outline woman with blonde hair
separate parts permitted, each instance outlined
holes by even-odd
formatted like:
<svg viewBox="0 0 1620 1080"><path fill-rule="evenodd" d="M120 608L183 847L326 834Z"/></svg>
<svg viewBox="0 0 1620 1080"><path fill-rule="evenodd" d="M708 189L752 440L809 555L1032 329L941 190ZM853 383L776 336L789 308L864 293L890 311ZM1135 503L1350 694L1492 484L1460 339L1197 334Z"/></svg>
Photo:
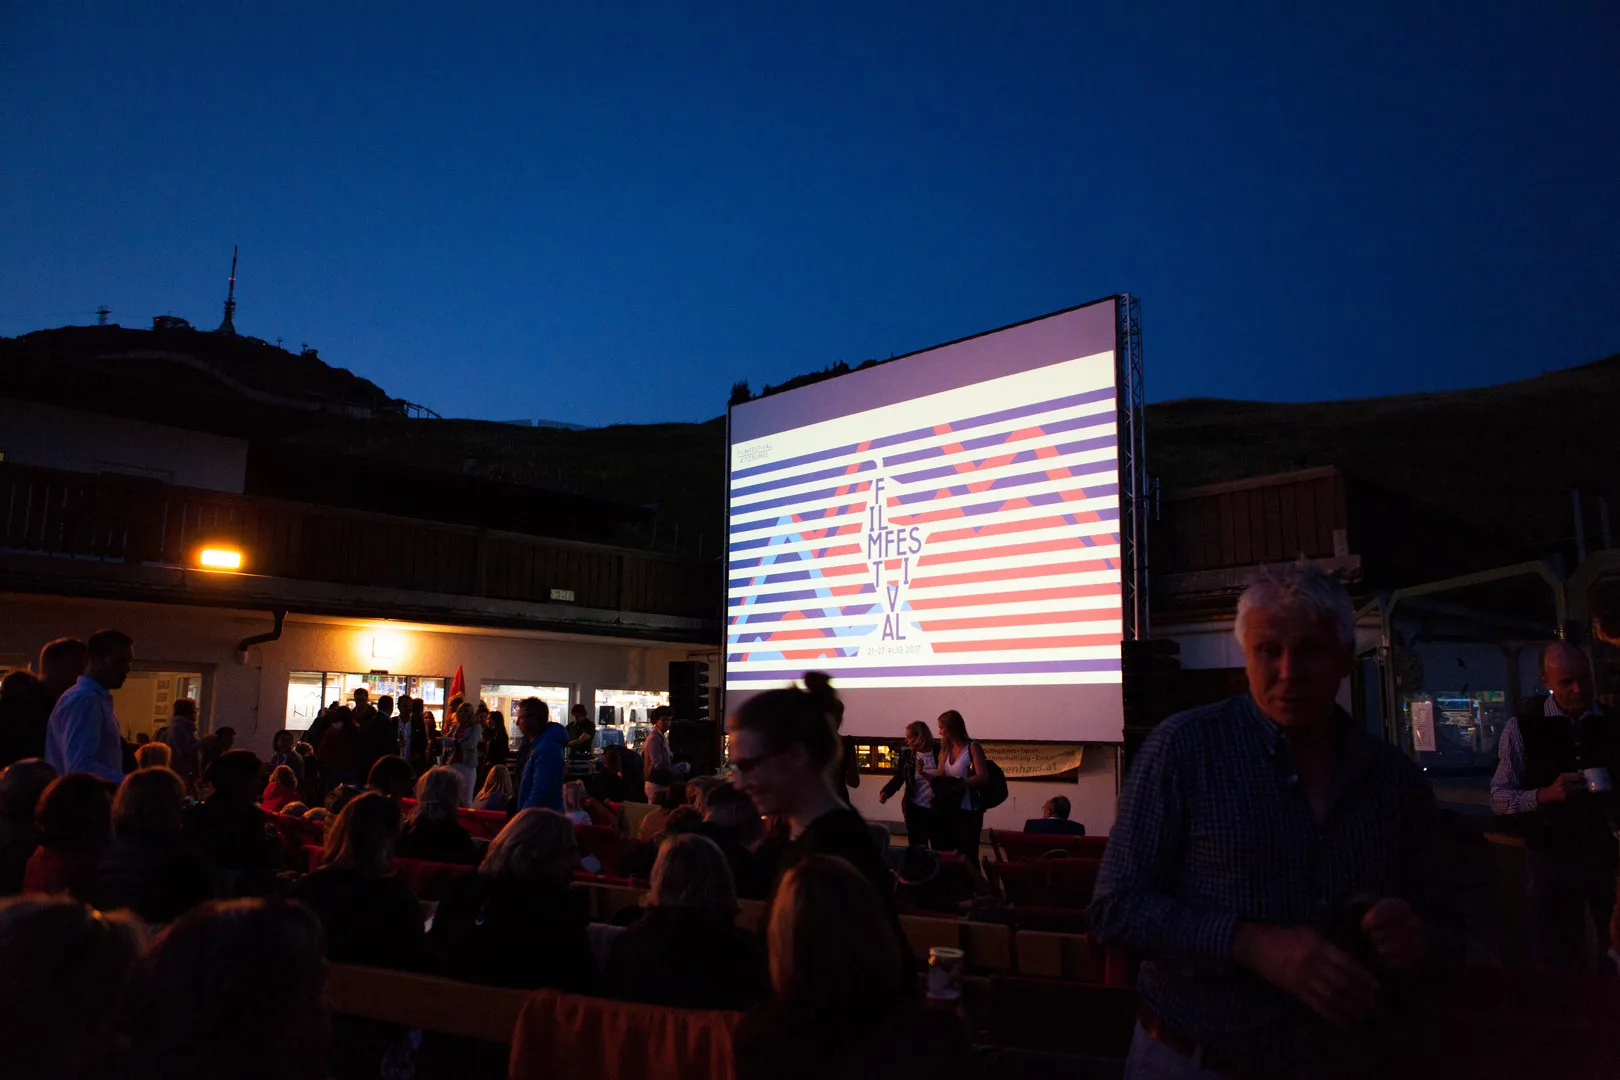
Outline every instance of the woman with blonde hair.
<svg viewBox="0 0 1620 1080"><path fill-rule="evenodd" d="M973 1057L965 1029L954 1014L921 1009L905 972L882 902L865 878L842 859L812 854L784 874L770 908L767 925L771 999L747 1013L734 1031L735 1080L808 1080L825 1076L898 1077L949 1080L971 1076Z"/></svg>
<svg viewBox="0 0 1620 1080"><path fill-rule="evenodd" d="M417 897L393 874L392 862L402 823L398 803L376 792L366 792L350 800L327 829L321 867L295 884L292 896L308 905L323 922L328 960L411 970L421 967L424 931Z"/></svg>
<svg viewBox="0 0 1620 1080"><path fill-rule="evenodd" d="M278 765L271 771L268 782L261 796L261 807L272 813L280 813L287 804L299 800L298 778L292 769L285 765Z"/></svg>
<svg viewBox="0 0 1620 1080"><path fill-rule="evenodd" d="M937 722L939 737L937 774L933 782L938 848L959 851L972 867L977 865L985 811L975 808L974 791L988 782L987 763L982 747L969 736L962 715L953 709L939 715Z"/></svg>
<svg viewBox="0 0 1620 1080"><path fill-rule="evenodd" d="M484 731L473 703L462 702L453 714L443 740L444 764L454 770L461 779L462 784L459 806L470 806L475 791L480 739Z"/></svg>
<svg viewBox="0 0 1620 1080"><path fill-rule="evenodd" d="M460 824L458 813L462 779L453 768L435 767L417 779L415 804L399 845L399 853L402 857L429 861L473 865L479 862L479 853L468 831Z"/></svg>
<svg viewBox="0 0 1620 1080"><path fill-rule="evenodd" d="M691 1008L739 1010L765 999L768 987L765 957L756 936L735 927L738 904L732 872L724 854L714 842L696 833L669 836L660 845L642 918L616 938L609 956L606 973L607 993L622 1000Z"/></svg>
<svg viewBox="0 0 1620 1080"><path fill-rule="evenodd" d="M473 808L497 813L506 811L514 796L514 788L510 770L504 765L495 765L490 770L482 788L473 801Z"/></svg>
<svg viewBox="0 0 1620 1080"><path fill-rule="evenodd" d="M594 963L587 935L588 915L584 896L569 887L580 860L572 823L554 810L531 809L518 813L489 845L478 871L454 881L435 915L430 942L439 972L450 977L484 984L529 989L547 987L587 993L593 985Z"/></svg>

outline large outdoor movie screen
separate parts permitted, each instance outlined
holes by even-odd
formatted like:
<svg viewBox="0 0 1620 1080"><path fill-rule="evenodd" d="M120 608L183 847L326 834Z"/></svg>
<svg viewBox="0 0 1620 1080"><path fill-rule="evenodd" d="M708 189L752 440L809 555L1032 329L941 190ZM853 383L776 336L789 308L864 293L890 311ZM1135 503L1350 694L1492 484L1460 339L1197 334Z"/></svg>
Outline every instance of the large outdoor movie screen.
<svg viewBox="0 0 1620 1080"><path fill-rule="evenodd" d="M907 723L957 708L976 739L1118 742L1122 737L1120 475L1116 422L1115 300L1110 299L907 356L732 408L729 429L726 709L763 689L790 684L806 670L826 670L846 703L845 735L898 738Z"/></svg>

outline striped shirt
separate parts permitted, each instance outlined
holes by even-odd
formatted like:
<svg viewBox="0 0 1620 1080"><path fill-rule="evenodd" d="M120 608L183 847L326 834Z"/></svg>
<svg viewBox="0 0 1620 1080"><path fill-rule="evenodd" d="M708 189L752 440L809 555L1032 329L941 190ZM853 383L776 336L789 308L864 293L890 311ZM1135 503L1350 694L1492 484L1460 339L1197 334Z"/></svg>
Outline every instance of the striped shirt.
<svg viewBox="0 0 1620 1080"><path fill-rule="evenodd" d="M1089 913L1094 932L1108 946L1144 957L1139 983L1141 999L1169 1027L1223 1056L1274 1061L1303 1057L1312 1026L1305 1007L1229 959L1238 923L1317 927L1325 932L1354 898L1404 897L1423 913L1434 912L1435 807L1432 793L1416 766L1392 746L1368 737L1342 712L1343 754L1324 817L1318 822L1292 763L1288 737L1247 695L1171 717L1149 736L1131 765Z"/></svg>
<svg viewBox="0 0 1620 1080"><path fill-rule="evenodd" d="M1537 788L1526 786L1526 762L1523 735L1518 718L1513 716L1504 726L1498 741L1498 764L1491 781L1490 791L1492 812L1503 816L1533 813L1540 807ZM1544 702L1543 715L1547 717L1562 717L1567 715L1550 696ZM1588 710L1589 714L1602 715L1602 710L1594 703Z"/></svg>

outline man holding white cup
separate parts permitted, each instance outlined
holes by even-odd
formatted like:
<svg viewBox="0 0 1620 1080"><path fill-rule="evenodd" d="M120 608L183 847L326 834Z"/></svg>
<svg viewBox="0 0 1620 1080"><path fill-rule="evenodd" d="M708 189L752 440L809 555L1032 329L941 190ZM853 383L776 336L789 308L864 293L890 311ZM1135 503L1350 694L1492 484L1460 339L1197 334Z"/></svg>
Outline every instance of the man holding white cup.
<svg viewBox="0 0 1620 1080"><path fill-rule="evenodd" d="M1565 641L1548 645L1541 653L1541 680L1552 695L1533 704L1505 725L1498 744L1499 763L1491 784L1492 809L1498 815L1523 815L1527 818L1528 911L1533 961L1538 965L1575 972L1590 970L1586 949L1586 919L1589 911L1604 963L1608 965L1609 929L1616 898L1616 868L1620 853L1614 830L1614 777L1620 769L1620 726L1593 702L1593 676L1585 653Z"/></svg>

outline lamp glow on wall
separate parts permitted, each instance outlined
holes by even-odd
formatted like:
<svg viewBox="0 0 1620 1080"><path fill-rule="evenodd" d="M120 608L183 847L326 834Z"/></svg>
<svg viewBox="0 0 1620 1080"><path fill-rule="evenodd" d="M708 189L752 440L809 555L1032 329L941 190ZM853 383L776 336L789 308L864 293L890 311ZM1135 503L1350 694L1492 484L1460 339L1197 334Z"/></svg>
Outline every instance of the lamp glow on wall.
<svg viewBox="0 0 1620 1080"><path fill-rule="evenodd" d="M198 565L205 569L223 571L240 571L244 563L243 553L239 549L218 545L211 545L201 549L198 555Z"/></svg>
<svg viewBox="0 0 1620 1080"><path fill-rule="evenodd" d="M372 639L372 660L390 661L398 659L403 654L404 644L402 636L395 633L378 633Z"/></svg>

